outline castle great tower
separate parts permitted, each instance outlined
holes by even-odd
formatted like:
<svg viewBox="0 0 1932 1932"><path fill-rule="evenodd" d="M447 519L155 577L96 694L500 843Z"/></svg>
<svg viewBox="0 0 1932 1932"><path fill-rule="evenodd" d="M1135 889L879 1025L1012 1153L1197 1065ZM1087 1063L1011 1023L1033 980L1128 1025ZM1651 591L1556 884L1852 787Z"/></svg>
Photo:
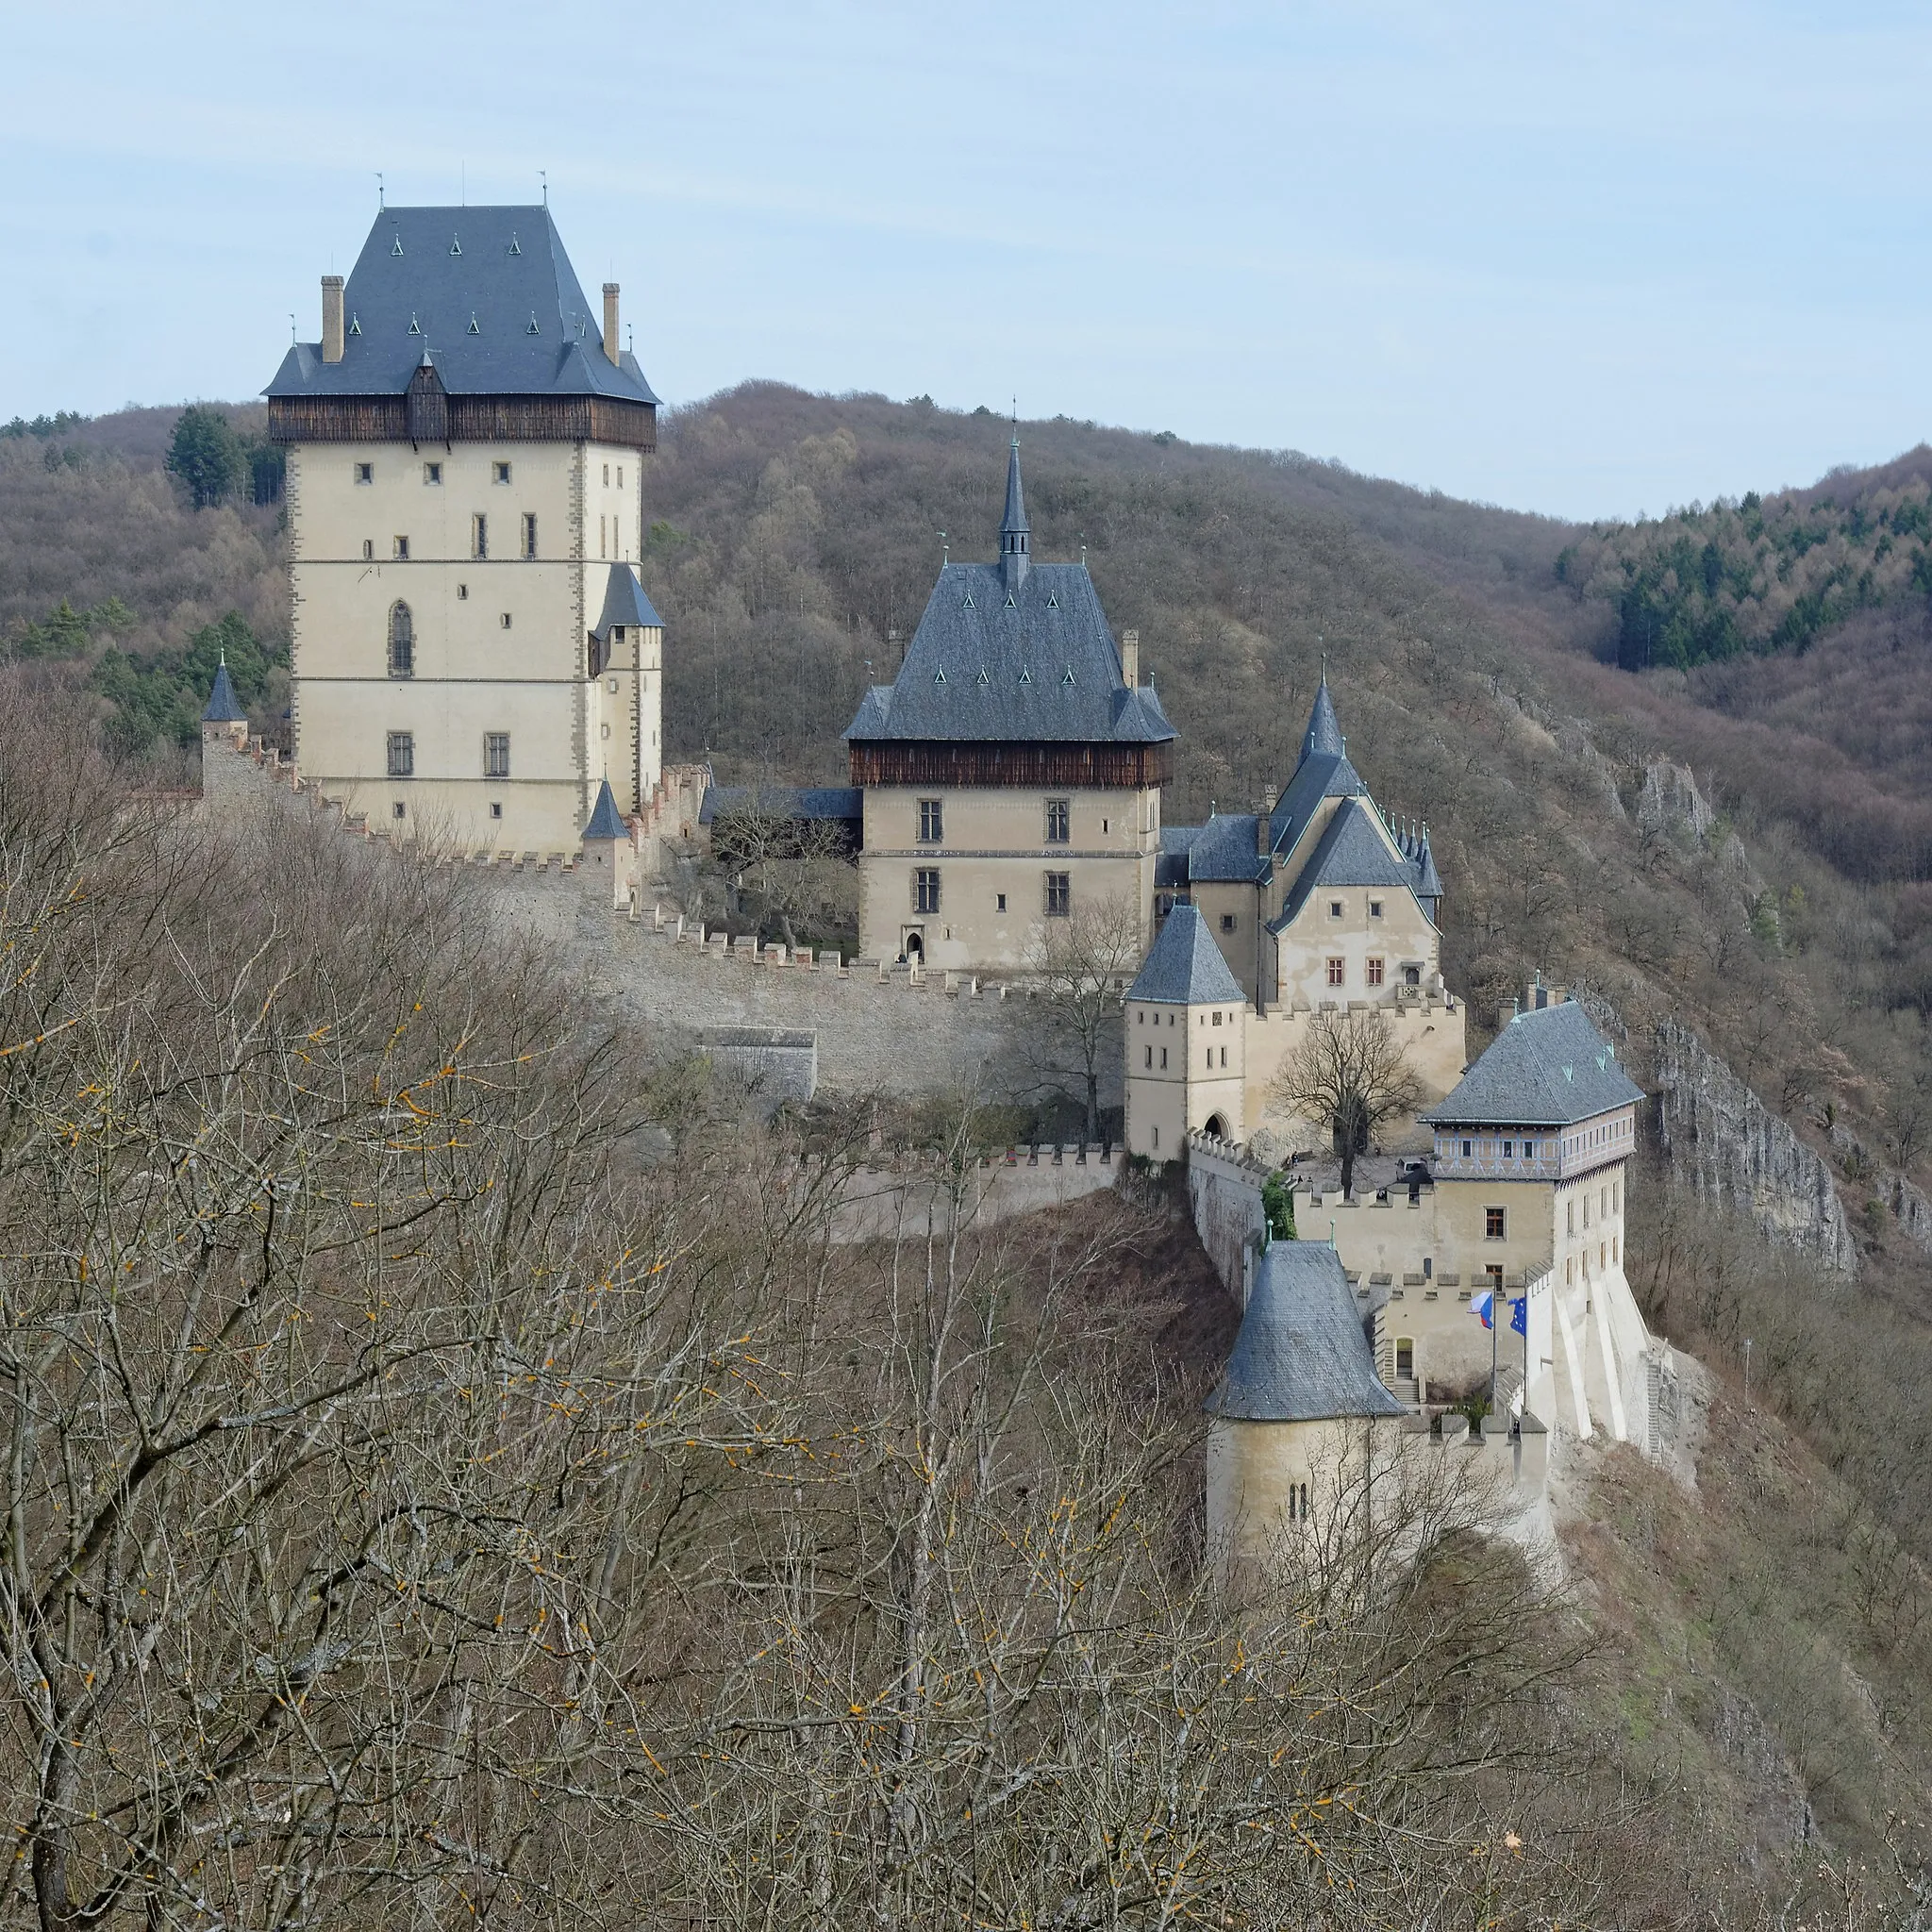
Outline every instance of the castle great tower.
<svg viewBox="0 0 1932 1932"><path fill-rule="evenodd" d="M321 341L291 346L268 391L271 436L287 447L296 758L305 775L368 814L373 829L445 838L469 850L571 852L607 776L622 814L645 806L660 780L662 626L635 572L641 542L641 464L655 447L656 397L632 354L619 343L618 285L604 285L601 322L583 294L546 206L385 208L348 277L324 276Z"/></svg>

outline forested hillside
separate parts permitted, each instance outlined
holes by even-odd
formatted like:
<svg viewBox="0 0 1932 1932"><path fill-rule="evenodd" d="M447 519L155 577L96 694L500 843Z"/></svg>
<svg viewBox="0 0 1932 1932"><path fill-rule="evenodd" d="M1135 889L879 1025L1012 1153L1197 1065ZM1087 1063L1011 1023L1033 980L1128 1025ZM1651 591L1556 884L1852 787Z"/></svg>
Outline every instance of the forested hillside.
<svg viewBox="0 0 1932 1932"><path fill-rule="evenodd" d="M1249 806L1285 780L1324 658L1353 758L1388 810L1428 820L1445 883L1446 971L1487 1024L1534 971L1588 985L1619 1013L1641 1077L1653 1024L1669 1013L1696 1027L1831 1170L1862 1250L1856 1286L1662 1206L1645 1256L1652 1319L1735 1377L1747 1336L1757 1344L1756 1391L1804 1434L1776 1476L1807 1511L1804 1546L1863 1549L1855 1575L1816 1556L1800 1578L1736 1522L1727 1551L1769 1621L1729 1622L1707 1662L1742 1695L1760 1678L1769 1752L1815 1763L1805 1796L1841 1837L1880 1857L1882 1789L1924 1791L1922 1633L1932 1628L1932 1507L1921 1474L1932 1459L1932 1264L1899 1189L1926 1180L1932 1114L1932 633L1921 573L1930 458L1632 527L1587 529L1454 501L1291 455L1224 450L1059 420L1020 425L1036 556L1087 558L1116 630L1131 625L1181 737L1169 821ZM890 678L942 557L992 555L1009 429L1003 418L754 384L667 416L650 476L643 575L667 622L667 750L739 778L834 779L844 771L840 735L867 682ZM143 715L120 688L140 675L177 691L204 671L215 625L241 625L259 654L250 695L264 726L280 712L287 615L274 508L193 508L161 466L171 417L146 412L0 440L0 623L37 677L84 684L124 751L182 729L178 702ZM1629 1636L1680 1658L1710 1638L1696 1564L1685 1559L1683 1629ZM1853 1673L1887 1708L1803 1691L1821 1671ZM1633 622L1652 641L1642 672L1623 668Z"/></svg>

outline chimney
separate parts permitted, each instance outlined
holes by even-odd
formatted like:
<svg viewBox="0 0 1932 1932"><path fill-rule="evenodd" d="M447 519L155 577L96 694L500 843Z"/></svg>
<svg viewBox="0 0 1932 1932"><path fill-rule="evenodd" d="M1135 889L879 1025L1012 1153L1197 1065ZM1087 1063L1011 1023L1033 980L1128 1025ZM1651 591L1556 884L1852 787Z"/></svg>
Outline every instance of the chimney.
<svg viewBox="0 0 1932 1932"><path fill-rule="evenodd" d="M322 355L325 363L341 363L344 354L344 335L343 277L332 275L322 277Z"/></svg>
<svg viewBox="0 0 1932 1932"><path fill-rule="evenodd" d="M604 316L603 334L604 354L610 362L616 364L620 359L619 334L619 302L620 285L614 282L606 282L603 286Z"/></svg>
<svg viewBox="0 0 1932 1932"><path fill-rule="evenodd" d="M1121 640L1121 653L1124 682L1129 689L1137 687L1140 681L1139 669L1139 647L1140 641L1138 628L1124 629Z"/></svg>

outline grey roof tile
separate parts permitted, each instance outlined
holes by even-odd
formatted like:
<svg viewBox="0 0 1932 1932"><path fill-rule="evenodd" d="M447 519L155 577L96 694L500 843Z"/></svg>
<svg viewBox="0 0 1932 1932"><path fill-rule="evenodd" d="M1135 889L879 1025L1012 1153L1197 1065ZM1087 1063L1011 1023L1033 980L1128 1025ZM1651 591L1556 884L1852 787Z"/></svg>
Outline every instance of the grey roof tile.
<svg viewBox="0 0 1932 1932"><path fill-rule="evenodd" d="M602 780L591 818L584 826L581 836L585 841L628 839L628 829L617 809L609 782L607 776Z"/></svg>
<svg viewBox="0 0 1932 1932"><path fill-rule="evenodd" d="M1016 441L1010 451L1001 562L944 564L893 685L869 690L845 735L848 741L906 741L1154 743L1171 741L1176 735L1152 686L1130 688L1091 578L1080 564L1032 565Z"/></svg>
<svg viewBox="0 0 1932 1932"><path fill-rule="evenodd" d="M1126 996L1131 1000L1179 1005L1241 1002L1245 999L1197 908L1189 903L1176 904L1162 926Z"/></svg>
<svg viewBox="0 0 1932 1932"><path fill-rule="evenodd" d="M397 394L403 392L427 350L449 394L596 394L645 403L658 401L628 350L615 365L603 355L601 310L591 310L545 206L533 206L390 208L379 214L343 290L347 335L341 362L324 363L317 342L293 345L265 393L272 396Z"/></svg>
<svg viewBox="0 0 1932 1932"><path fill-rule="evenodd" d="M952 563L943 567L894 684L869 691L845 735L848 740L1003 741L1147 743L1169 741L1176 735L1151 686L1128 689L1091 577L1081 565L1033 565L1009 591L999 565Z"/></svg>
<svg viewBox="0 0 1932 1932"><path fill-rule="evenodd" d="M245 721L246 713L240 705L224 658L218 667L207 705L201 716L204 723L228 723Z"/></svg>
<svg viewBox="0 0 1932 1932"><path fill-rule="evenodd" d="M1305 759L1311 756L1323 755L1340 758L1345 756L1345 745L1324 671L1303 741L1301 758Z"/></svg>
<svg viewBox="0 0 1932 1932"><path fill-rule="evenodd" d="M750 802L755 796L762 810L777 816L808 820L861 821L863 812L863 791L858 787L707 787L700 808L699 824L708 825L719 816Z"/></svg>
<svg viewBox="0 0 1932 1932"><path fill-rule="evenodd" d="M1315 849L1297 878L1278 918L1269 924L1272 930L1279 932L1294 919L1314 891L1326 887L1379 887L1415 889L1416 868L1391 848L1369 807L1359 799L1350 797L1339 805Z"/></svg>
<svg viewBox="0 0 1932 1932"><path fill-rule="evenodd" d="M631 565L620 562L610 565L600 619L590 634L602 642L615 625L662 627L662 623Z"/></svg>
<svg viewBox="0 0 1932 1932"><path fill-rule="evenodd" d="M1445 1098L1418 1116L1425 1124L1449 1125L1566 1125L1641 1100L1643 1095L1575 1001L1517 1014Z"/></svg>
<svg viewBox="0 0 1932 1932"><path fill-rule="evenodd" d="M1376 1376L1370 1346L1339 1255L1327 1242L1286 1241L1272 1242L1262 1256L1238 1337L1220 1383L1206 1406L1208 1412L1230 1420L1292 1422L1401 1416L1407 1411Z"/></svg>
<svg viewBox="0 0 1932 1932"><path fill-rule="evenodd" d="M1261 872L1263 862L1257 852L1257 814L1216 814L1203 826L1188 851L1189 881L1253 883Z"/></svg>

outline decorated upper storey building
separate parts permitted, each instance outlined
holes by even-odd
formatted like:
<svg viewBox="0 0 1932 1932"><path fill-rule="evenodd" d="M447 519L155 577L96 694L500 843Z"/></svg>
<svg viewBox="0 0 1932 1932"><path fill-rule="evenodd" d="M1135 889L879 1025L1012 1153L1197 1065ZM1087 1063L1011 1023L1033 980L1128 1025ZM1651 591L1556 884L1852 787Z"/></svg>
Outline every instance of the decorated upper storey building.
<svg viewBox="0 0 1932 1932"><path fill-rule="evenodd" d="M1151 686L1140 684L1134 632L1117 647L1085 565L1034 563L1016 440L1011 448L997 563L944 563L894 683L868 691L847 733L852 785L862 792L859 953L957 970L1025 970L1053 923L1106 903L1131 908L1143 937L1150 929L1160 837L1160 786L1170 776L1174 731Z"/></svg>
<svg viewBox="0 0 1932 1932"><path fill-rule="evenodd" d="M1158 1159L1174 1158L1190 1131L1242 1141L1265 1127L1301 1145L1320 1142L1323 1125L1291 1118L1273 1097L1276 1075L1316 1019L1324 1014L1376 1014L1392 1031L1427 1098L1441 1097L1461 1077L1466 1051L1463 1008L1442 981L1438 917L1444 891L1424 831L1401 828L1378 810L1351 762L1324 677L1316 695L1295 771L1267 812L1213 815L1204 826L1166 828L1157 879L1161 902L1173 906L1126 1001L1126 1141L1131 1151Z"/></svg>
<svg viewBox="0 0 1932 1932"><path fill-rule="evenodd" d="M304 774L385 828L512 852L574 850L605 778L623 814L641 810L660 783L662 626L638 577L643 459L654 450L657 398L619 335L618 285L604 285L601 320L586 299L545 206L385 208L348 277L324 276L321 340L291 347L268 390L270 433L287 447L295 753Z"/></svg>

